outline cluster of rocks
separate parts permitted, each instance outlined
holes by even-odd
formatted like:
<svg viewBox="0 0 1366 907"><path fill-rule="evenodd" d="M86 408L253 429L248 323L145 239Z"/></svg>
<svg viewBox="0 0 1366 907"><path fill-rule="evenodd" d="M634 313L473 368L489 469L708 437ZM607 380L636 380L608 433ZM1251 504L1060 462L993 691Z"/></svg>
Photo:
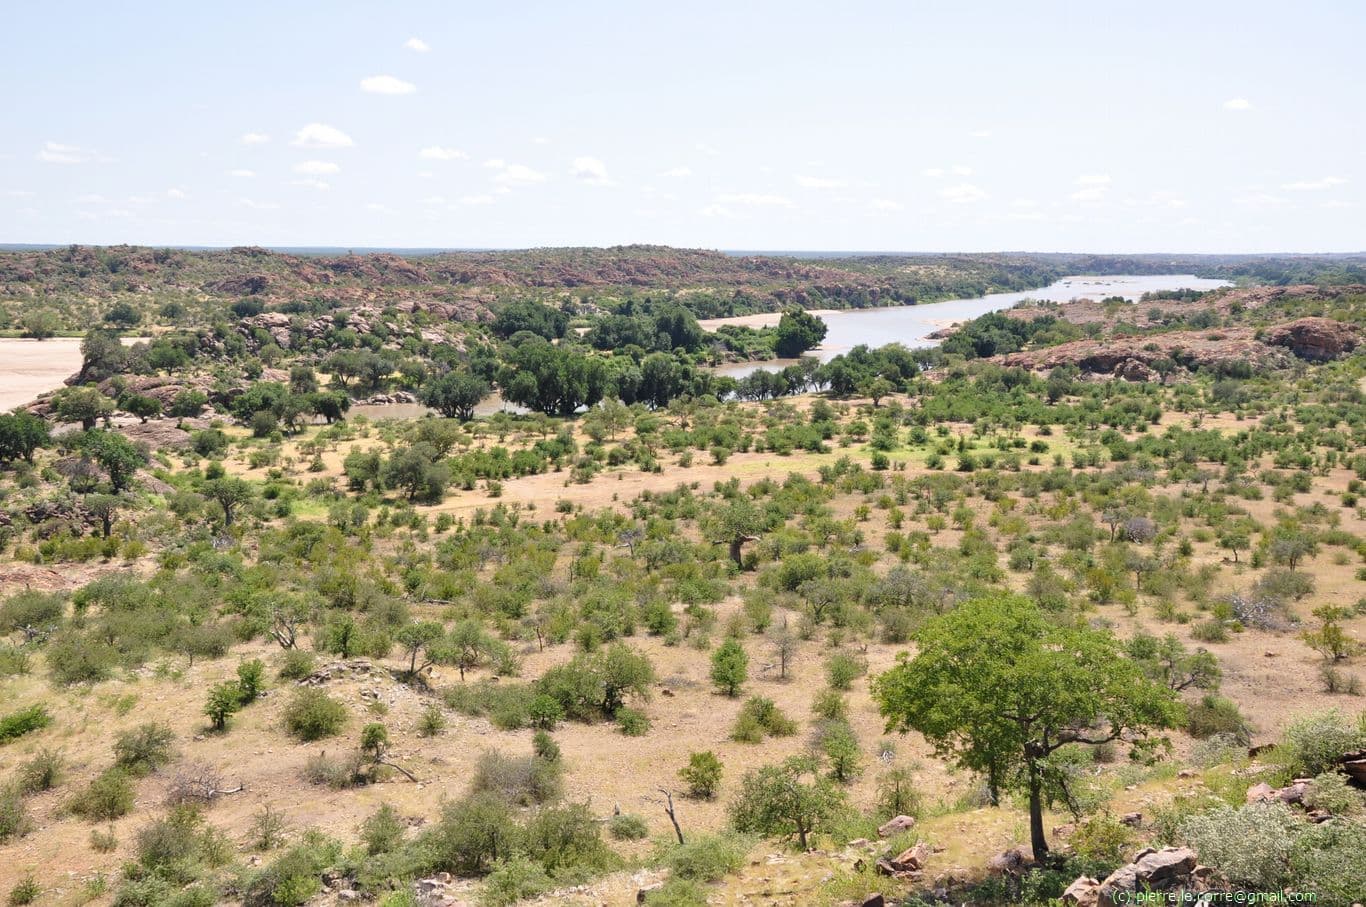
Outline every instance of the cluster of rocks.
<svg viewBox="0 0 1366 907"><path fill-rule="evenodd" d="M1198 864L1195 852L1185 847L1166 847L1159 850L1145 849L1136 854L1133 861L1117 869L1103 880L1083 876L1075 880L1063 893L1062 903L1071 907L1119 907L1133 902L1132 895L1142 892L1162 892L1175 895L1203 893L1220 890L1218 880L1213 870Z"/></svg>
<svg viewBox="0 0 1366 907"><path fill-rule="evenodd" d="M367 659L353 659L345 661L337 661L322 667L297 682L301 686L320 686L335 680L371 677L378 679L392 679L392 675L387 669L375 666Z"/></svg>
<svg viewBox="0 0 1366 907"><path fill-rule="evenodd" d="M1309 778L1296 778L1283 788L1274 788L1269 784L1264 782L1251 786L1246 793L1247 804L1268 803L1280 803L1305 809L1308 818L1317 823L1328 821L1332 816L1328 811L1320 809L1309 809L1305 801L1314 780Z"/></svg>

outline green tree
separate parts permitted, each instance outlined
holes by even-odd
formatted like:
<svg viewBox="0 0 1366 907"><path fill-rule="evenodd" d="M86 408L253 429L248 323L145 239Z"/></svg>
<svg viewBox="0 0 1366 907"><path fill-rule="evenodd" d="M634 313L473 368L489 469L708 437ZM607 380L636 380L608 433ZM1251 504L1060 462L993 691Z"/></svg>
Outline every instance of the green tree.
<svg viewBox="0 0 1366 907"><path fill-rule="evenodd" d="M784 311L776 328L774 349L777 355L786 358L795 358L819 345L826 335L828 327L823 320L802 309L794 307Z"/></svg>
<svg viewBox="0 0 1366 907"><path fill-rule="evenodd" d="M205 707L205 714L210 719L212 730L221 731L225 730L228 718L234 713L239 710L242 704L241 690L236 682L224 682L215 685L210 690Z"/></svg>
<svg viewBox="0 0 1366 907"><path fill-rule="evenodd" d="M117 495L99 494L91 494L84 499L85 505L92 515L100 522L102 538L110 538L113 523L117 516L118 512L125 503L124 499Z"/></svg>
<svg viewBox="0 0 1366 907"><path fill-rule="evenodd" d="M148 458L145 448L135 444L117 432L101 430L88 430L75 440L75 447L96 461L108 475L111 488L117 494L129 487L137 470L146 464Z"/></svg>
<svg viewBox="0 0 1366 907"><path fill-rule="evenodd" d="M162 411L162 404L155 398L138 394L128 393L119 398L118 406L126 412L139 418L142 423L146 423L148 419L160 415Z"/></svg>
<svg viewBox="0 0 1366 907"><path fill-rule="evenodd" d="M809 836L831 824L847 807L843 795L830 781L819 774L816 762L809 757L795 756L778 765L767 766L746 774L741 783L741 789L729 806L731 821L737 831L779 837L795 837L803 850L809 849Z"/></svg>
<svg viewBox="0 0 1366 907"><path fill-rule="evenodd" d="M230 527L233 523L237 509L252 499L253 491L250 483L240 478L225 477L208 480L203 485L201 490L205 497L218 503L224 515L224 527Z"/></svg>
<svg viewBox="0 0 1366 907"><path fill-rule="evenodd" d="M723 775L723 765L713 751L691 752L688 765L678 771L679 776L688 786L690 796L700 799L712 799L715 795Z"/></svg>
<svg viewBox="0 0 1366 907"><path fill-rule="evenodd" d="M422 621L408 624L400 628L395 635L395 640L409 657L408 675L415 677L417 673L437 660L433 654L434 644L443 639L444 629L441 624L435 621ZM419 655L425 655L423 663L419 666L418 661Z"/></svg>
<svg viewBox="0 0 1366 907"><path fill-rule="evenodd" d="M93 429L98 421L111 415L114 411L114 402L94 387L67 387L57 392L52 399L53 412L57 421L67 423L80 423L84 430Z"/></svg>
<svg viewBox="0 0 1366 907"><path fill-rule="evenodd" d="M719 690L729 697L737 696L747 677L748 657L741 643L733 638L727 638L712 655L710 677Z"/></svg>
<svg viewBox="0 0 1366 907"><path fill-rule="evenodd" d="M874 680L873 693L889 729L918 730L943 757L951 757L962 767L1023 786L1029 798L1031 842L1036 861L1049 855L1042 818L1046 787L1057 783L1049 757L1065 745L1097 745L1124 739L1140 746L1152 744L1151 730L1175 726L1180 716L1174 691L1147 678L1136 663L1124 657L1116 640L1107 632L1055 623L1037 605L1021 597L1005 596L971 600L948 614L929 620L915 636L920 653L912 660L903 652L895 666Z"/></svg>
<svg viewBox="0 0 1366 907"><path fill-rule="evenodd" d="M46 421L31 413L20 411L12 414L0 414L0 464L6 464L16 459L21 459L32 464L35 451L51 442Z"/></svg>
<svg viewBox="0 0 1366 907"><path fill-rule="evenodd" d="M53 337L60 327L60 320L54 311L46 309L40 309L27 313L20 321L21 331L23 337L40 341Z"/></svg>
<svg viewBox="0 0 1366 907"><path fill-rule="evenodd" d="M747 542L756 541L768 522L764 513L748 498L739 498L720 509L707 523L707 533L713 542L727 545L730 558L737 566L742 565L742 547Z"/></svg>
<svg viewBox="0 0 1366 907"><path fill-rule="evenodd" d="M438 411L444 416L464 422L473 418L475 407L492 392L487 382L472 373L464 371L451 371L428 380L418 392L418 399L422 404Z"/></svg>

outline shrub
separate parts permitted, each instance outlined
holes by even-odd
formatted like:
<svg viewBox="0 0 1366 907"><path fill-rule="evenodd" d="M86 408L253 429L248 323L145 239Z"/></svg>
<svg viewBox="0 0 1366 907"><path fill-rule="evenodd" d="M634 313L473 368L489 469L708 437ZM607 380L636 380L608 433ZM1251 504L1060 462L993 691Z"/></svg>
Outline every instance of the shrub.
<svg viewBox="0 0 1366 907"><path fill-rule="evenodd" d="M558 879L578 877L612 868L618 861L602 839L600 825L584 803L561 806L544 807L532 815L522 830L524 850L529 857L543 866L547 872Z"/></svg>
<svg viewBox="0 0 1366 907"><path fill-rule="evenodd" d="M149 721L120 735L114 744L115 765L134 776L141 776L149 774L170 761L174 755L174 733L167 725Z"/></svg>
<svg viewBox="0 0 1366 907"><path fill-rule="evenodd" d="M26 793L34 793L50 790L59 783L65 763L63 755L58 751L44 748L38 751L34 757L21 765L18 772L18 783L20 790Z"/></svg>
<svg viewBox="0 0 1366 907"><path fill-rule="evenodd" d="M1359 813L1363 805L1363 795L1351 786L1345 775L1339 772L1325 772L1315 777L1304 797L1306 805L1313 809L1322 809L1335 816L1347 816Z"/></svg>
<svg viewBox="0 0 1366 907"><path fill-rule="evenodd" d="M786 716L771 700L761 697L751 697L743 706L732 731L732 739L743 742L760 743L765 735L778 736L790 736L796 733L797 728L796 723Z"/></svg>
<svg viewBox="0 0 1366 907"><path fill-rule="evenodd" d="M430 702L424 709L419 719L417 729L419 736L426 737L434 737L441 733L447 725L445 714L439 706Z"/></svg>
<svg viewBox="0 0 1366 907"><path fill-rule="evenodd" d="M277 672L278 678L282 680L301 680L311 675L316 667L316 657L312 652L301 649L288 649L283 652Z"/></svg>
<svg viewBox="0 0 1366 907"><path fill-rule="evenodd" d="M341 757L329 756L325 753L319 753L309 758L303 769L303 777L310 783L338 790L354 787L362 783L367 776L361 754L357 751Z"/></svg>
<svg viewBox="0 0 1366 907"><path fill-rule="evenodd" d="M296 907L305 903L321 890L321 873L341 856L341 848L338 843L316 831L309 830L298 844L283 853L268 865L247 879L241 893L243 907Z"/></svg>
<svg viewBox="0 0 1366 907"><path fill-rule="evenodd" d="M537 756L512 757L490 750L482 754L477 763L471 783L471 794L491 793L510 803L523 806L551 801L558 798L563 791L562 762L546 760Z"/></svg>
<svg viewBox="0 0 1366 907"><path fill-rule="evenodd" d="M287 731L301 741L309 742L335 735L340 732L347 719L347 711L342 703L316 688L304 688L297 691L285 709L284 720Z"/></svg>
<svg viewBox="0 0 1366 907"><path fill-rule="evenodd" d="M387 853L396 850L402 843L406 826L398 812L391 804L384 803L363 822L360 829L360 840L364 845L367 854L374 855Z"/></svg>
<svg viewBox="0 0 1366 907"><path fill-rule="evenodd" d="M1203 739L1218 735L1228 735L1235 739L1243 746L1247 745L1251 738L1251 727L1241 713L1236 703L1229 699L1213 694L1206 694L1199 702L1189 705L1187 709L1187 731L1194 737Z"/></svg>
<svg viewBox="0 0 1366 907"><path fill-rule="evenodd" d="M651 907L707 907L709 891L703 884L690 879L670 878L658 889L647 893L645 903Z"/></svg>
<svg viewBox="0 0 1366 907"><path fill-rule="evenodd" d="M238 684L231 682L222 682L211 688L204 707L204 713L209 718L212 729L216 731L225 731L228 718L239 709L243 703L241 690Z"/></svg>
<svg viewBox="0 0 1366 907"><path fill-rule="evenodd" d="M753 844L753 840L743 835L731 834L697 836L685 844L669 847L662 855L661 862L670 869L674 877L704 882L712 882L738 870L745 864L747 855Z"/></svg>
<svg viewBox="0 0 1366 907"><path fill-rule="evenodd" d="M1080 823L1069 840L1070 845L1077 856L1084 861L1111 869L1127 861L1136 841L1136 836L1133 830L1106 812L1089 817Z"/></svg>
<svg viewBox="0 0 1366 907"><path fill-rule="evenodd" d="M812 704L812 713L821 718L827 720L847 720L848 714L847 702L837 689L826 689L818 693Z"/></svg>
<svg viewBox="0 0 1366 907"><path fill-rule="evenodd" d="M1341 712L1329 710L1298 719L1287 726L1277 753L1293 777L1312 777L1333 769L1341 756L1366 744L1366 731L1354 725Z"/></svg>
<svg viewBox="0 0 1366 907"><path fill-rule="evenodd" d="M1291 881L1285 873L1301 822L1281 803L1248 805L1240 808L1223 807L1187 818L1182 826L1182 834L1199 856L1201 862L1217 869L1233 883L1263 890L1278 890Z"/></svg>
<svg viewBox="0 0 1366 907"><path fill-rule="evenodd" d="M711 799L715 796L723 774L723 765L717 756L711 751L690 753L688 765L678 771L679 776L688 786L688 792L690 796L701 799Z"/></svg>
<svg viewBox="0 0 1366 907"><path fill-rule="evenodd" d="M34 903L42 893L42 888L30 875L16 883L8 895L7 902L12 907Z"/></svg>
<svg viewBox="0 0 1366 907"><path fill-rule="evenodd" d="M481 875L487 873L498 860L516 851L522 838L513 806L495 793L477 792L458 801L448 802L443 806L440 818L419 838L418 846L429 853L429 871L445 871L460 875Z"/></svg>
<svg viewBox="0 0 1366 907"><path fill-rule="evenodd" d="M116 766L105 771L90 782L88 786L69 801L68 807L72 813L92 821L111 821L126 815L134 805L135 793L131 778L126 770Z"/></svg>
<svg viewBox="0 0 1366 907"><path fill-rule="evenodd" d="M51 678L56 684L69 685L86 682L93 683L107 679L118 662L118 652L109 644L72 632L65 632L53 639L47 646L46 659Z"/></svg>
<svg viewBox="0 0 1366 907"><path fill-rule="evenodd" d="M651 726L649 718L642 711L623 706L616 711L616 722L622 734L632 737L644 736L649 730Z"/></svg>
<svg viewBox="0 0 1366 907"><path fill-rule="evenodd" d="M237 686L239 690L241 705L252 704L260 695L264 688L265 664L259 659L253 659L239 664L237 670Z"/></svg>
<svg viewBox="0 0 1366 907"><path fill-rule="evenodd" d="M747 677L748 657L739 641L733 638L727 638L712 655L710 678L722 694L734 697L738 694Z"/></svg>
<svg viewBox="0 0 1366 907"><path fill-rule="evenodd" d="M607 824L609 835L616 840L637 840L644 839L648 834L648 825L642 817L625 813L614 815Z"/></svg>
<svg viewBox="0 0 1366 907"><path fill-rule="evenodd" d="M877 794L877 816L882 819L888 819L901 815L918 817L923 809L922 799L915 787L914 771L908 767L900 766L889 769L878 779Z"/></svg>
<svg viewBox="0 0 1366 907"><path fill-rule="evenodd" d="M46 709L40 705L33 705L10 714L0 720L0 744L7 743L25 735L49 726L52 720L50 715Z"/></svg>
<svg viewBox="0 0 1366 907"><path fill-rule="evenodd" d="M0 789L0 845L27 834L31 826L21 792L16 787Z"/></svg>
<svg viewBox="0 0 1366 907"><path fill-rule="evenodd" d="M863 661L848 653L834 653L826 661L826 673L828 682L831 688L835 690L846 691L852 688L853 681L866 672L866 666Z"/></svg>
<svg viewBox="0 0 1366 907"><path fill-rule="evenodd" d="M539 730L533 736L533 752L535 756L549 762L557 762L561 757L561 751L558 745L547 731Z"/></svg>
<svg viewBox="0 0 1366 907"><path fill-rule="evenodd" d="M554 883L541 865L523 856L514 856L495 864L487 878L480 902L487 907L506 907L526 899L537 897L554 887Z"/></svg>

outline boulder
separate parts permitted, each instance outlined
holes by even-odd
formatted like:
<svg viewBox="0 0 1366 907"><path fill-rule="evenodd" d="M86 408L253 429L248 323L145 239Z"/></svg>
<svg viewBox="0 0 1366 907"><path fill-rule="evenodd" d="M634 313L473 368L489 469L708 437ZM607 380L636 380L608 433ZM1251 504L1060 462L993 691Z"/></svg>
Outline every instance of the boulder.
<svg viewBox="0 0 1366 907"><path fill-rule="evenodd" d="M1141 891L1166 891L1182 887L1190 881L1197 864L1196 854L1188 848L1167 847L1157 851L1146 850L1137 855L1135 861L1117 869L1101 883L1098 892L1100 904L1117 906L1128 902L1126 895Z"/></svg>
<svg viewBox="0 0 1366 907"><path fill-rule="evenodd" d="M915 818L904 815L898 815L878 828L878 832L879 836L885 838L910 830L915 826L916 822Z"/></svg>
<svg viewBox="0 0 1366 907"><path fill-rule="evenodd" d="M1073 881L1064 891L1061 897L1062 904L1072 907L1096 907L1099 901L1100 893L1100 883L1096 878L1082 876Z"/></svg>
<svg viewBox="0 0 1366 907"><path fill-rule="evenodd" d="M1120 823L1128 827L1137 828L1141 826L1142 822L1142 812L1131 812L1123 815L1120 819Z"/></svg>
<svg viewBox="0 0 1366 907"><path fill-rule="evenodd" d="M1252 804L1262 802L1267 802L1277 798L1277 791L1267 783L1263 782L1252 786L1247 791L1245 797L1247 803Z"/></svg>
<svg viewBox="0 0 1366 907"><path fill-rule="evenodd" d="M1352 351L1358 345L1358 330L1355 325L1321 317L1307 317L1269 328L1264 335L1265 342L1272 345L1286 347L1297 357L1311 361L1328 361L1336 359Z"/></svg>
<svg viewBox="0 0 1366 907"><path fill-rule="evenodd" d="M992 857L988 862L988 867L993 873L1012 874L1019 874L1031 861L1030 853L1022 846L1015 846Z"/></svg>

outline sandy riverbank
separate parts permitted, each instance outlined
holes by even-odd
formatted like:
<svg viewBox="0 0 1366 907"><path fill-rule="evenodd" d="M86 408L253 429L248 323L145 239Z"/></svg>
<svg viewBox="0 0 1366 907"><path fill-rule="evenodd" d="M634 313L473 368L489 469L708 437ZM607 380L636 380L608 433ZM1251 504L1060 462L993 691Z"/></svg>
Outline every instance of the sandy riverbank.
<svg viewBox="0 0 1366 907"><path fill-rule="evenodd" d="M0 411L9 411L14 408L31 402L41 394L61 387L65 379L79 371L82 363L81 338L54 338L42 341L13 338L0 338Z"/></svg>
<svg viewBox="0 0 1366 907"><path fill-rule="evenodd" d="M781 318L782 312L771 312L721 318L699 319L699 324L704 330L713 331L722 326L728 325L758 328L776 326ZM820 309L822 310L809 310L809 313L818 317L836 314L841 310Z"/></svg>

